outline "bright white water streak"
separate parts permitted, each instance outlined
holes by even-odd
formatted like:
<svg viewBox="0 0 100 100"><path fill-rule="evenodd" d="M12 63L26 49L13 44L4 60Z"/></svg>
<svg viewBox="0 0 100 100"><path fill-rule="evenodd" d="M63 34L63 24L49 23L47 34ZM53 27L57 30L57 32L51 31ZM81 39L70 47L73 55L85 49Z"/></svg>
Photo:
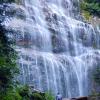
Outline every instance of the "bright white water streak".
<svg viewBox="0 0 100 100"><path fill-rule="evenodd" d="M13 5L17 8L16 9L20 10L25 14L23 19L18 16L14 15L16 16L13 18L6 18L5 22L4 23L8 29L9 28L14 30L18 32L16 35L16 40L17 44L16 49L19 53L20 57L19 61L21 70L21 74L20 79L24 84L27 84L34 85L36 89L38 89L42 91L52 91L56 95L58 91L59 92L64 96L68 97L72 97L88 95L88 94L90 90L88 75L88 70L93 68L91 67L98 65L98 60L96 59L100 59L100 50L95 49L94 51L93 46L95 41L98 41L94 44L96 45L97 43L98 47L100 47L99 40L95 40L97 35L94 31L93 27L89 24L83 22L79 20L76 20L76 18L80 19L78 9L78 0L24 0L22 5Z"/></svg>

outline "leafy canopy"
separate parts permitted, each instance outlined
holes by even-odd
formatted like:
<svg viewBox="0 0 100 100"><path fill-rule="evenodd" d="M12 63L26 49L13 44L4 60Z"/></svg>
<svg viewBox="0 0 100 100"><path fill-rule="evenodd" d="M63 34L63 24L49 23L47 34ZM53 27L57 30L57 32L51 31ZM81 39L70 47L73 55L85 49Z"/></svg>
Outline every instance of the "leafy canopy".
<svg viewBox="0 0 100 100"><path fill-rule="evenodd" d="M87 11L92 15L94 15L100 17L100 0L83 0L83 3L82 1L81 6L82 10Z"/></svg>

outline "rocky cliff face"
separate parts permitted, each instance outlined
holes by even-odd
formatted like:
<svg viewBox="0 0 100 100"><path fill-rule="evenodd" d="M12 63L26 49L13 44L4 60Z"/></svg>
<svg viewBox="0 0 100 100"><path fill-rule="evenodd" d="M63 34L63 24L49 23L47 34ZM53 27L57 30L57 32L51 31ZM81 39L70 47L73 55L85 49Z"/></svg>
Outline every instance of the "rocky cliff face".
<svg viewBox="0 0 100 100"><path fill-rule="evenodd" d="M19 57L18 62L20 66L21 74L19 78L20 81L25 84L34 85L36 89L40 89L42 91L52 91L55 95L58 91L59 92L64 96L68 97L72 97L88 95L91 90L92 85L91 82L91 73L92 71L95 67L96 66L100 65L99 60L100 62L100 33L99 31L95 31L91 24L84 22L81 15L80 16L79 7L79 1L77 0L28 0L24 0L20 5L14 4L4 4L0 5L0 10L1 16L0 16L3 22L2 25L5 25L5 28L7 28L9 38L17 40L16 41L16 49L19 53Z"/></svg>

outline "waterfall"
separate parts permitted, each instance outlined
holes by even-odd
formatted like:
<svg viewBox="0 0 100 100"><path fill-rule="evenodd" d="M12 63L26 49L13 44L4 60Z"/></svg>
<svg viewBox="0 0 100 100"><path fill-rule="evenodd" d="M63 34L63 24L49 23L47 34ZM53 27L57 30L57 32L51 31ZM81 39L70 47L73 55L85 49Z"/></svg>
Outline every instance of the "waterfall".
<svg viewBox="0 0 100 100"><path fill-rule="evenodd" d="M22 5L13 4L9 4L7 10L12 9L13 7L14 11L16 11L13 17L12 16L8 16L6 17L4 22L2 23L10 30L14 30L13 34L12 34L14 39L16 39L16 50L18 51L19 57L18 62L20 66L21 73L19 79L22 83L32 85L37 89L41 90L42 91L51 91L51 92L56 95L58 91L59 92L65 97L69 97L84 96L88 95L90 91L91 83L89 79L89 71L99 64L100 56L100 38L98 38L98 36L100 37L100 32L97 34L91 24L84 22L81 15L80 16L79 7L79 0L23 0Z"/></svg>

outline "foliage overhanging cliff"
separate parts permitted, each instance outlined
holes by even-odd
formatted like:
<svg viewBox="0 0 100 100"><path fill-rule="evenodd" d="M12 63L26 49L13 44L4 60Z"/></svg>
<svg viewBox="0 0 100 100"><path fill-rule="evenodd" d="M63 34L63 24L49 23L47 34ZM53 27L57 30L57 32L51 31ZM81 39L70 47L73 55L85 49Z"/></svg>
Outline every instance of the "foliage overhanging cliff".
<svg viewBox="0 0 100 100"><path fill-rule="evenodd" d="M100 1L98 0L84 0L82 1L81 2L81 9L85 18L88 20L92 17L90 16L95 16L100 17Z"/></svg>

